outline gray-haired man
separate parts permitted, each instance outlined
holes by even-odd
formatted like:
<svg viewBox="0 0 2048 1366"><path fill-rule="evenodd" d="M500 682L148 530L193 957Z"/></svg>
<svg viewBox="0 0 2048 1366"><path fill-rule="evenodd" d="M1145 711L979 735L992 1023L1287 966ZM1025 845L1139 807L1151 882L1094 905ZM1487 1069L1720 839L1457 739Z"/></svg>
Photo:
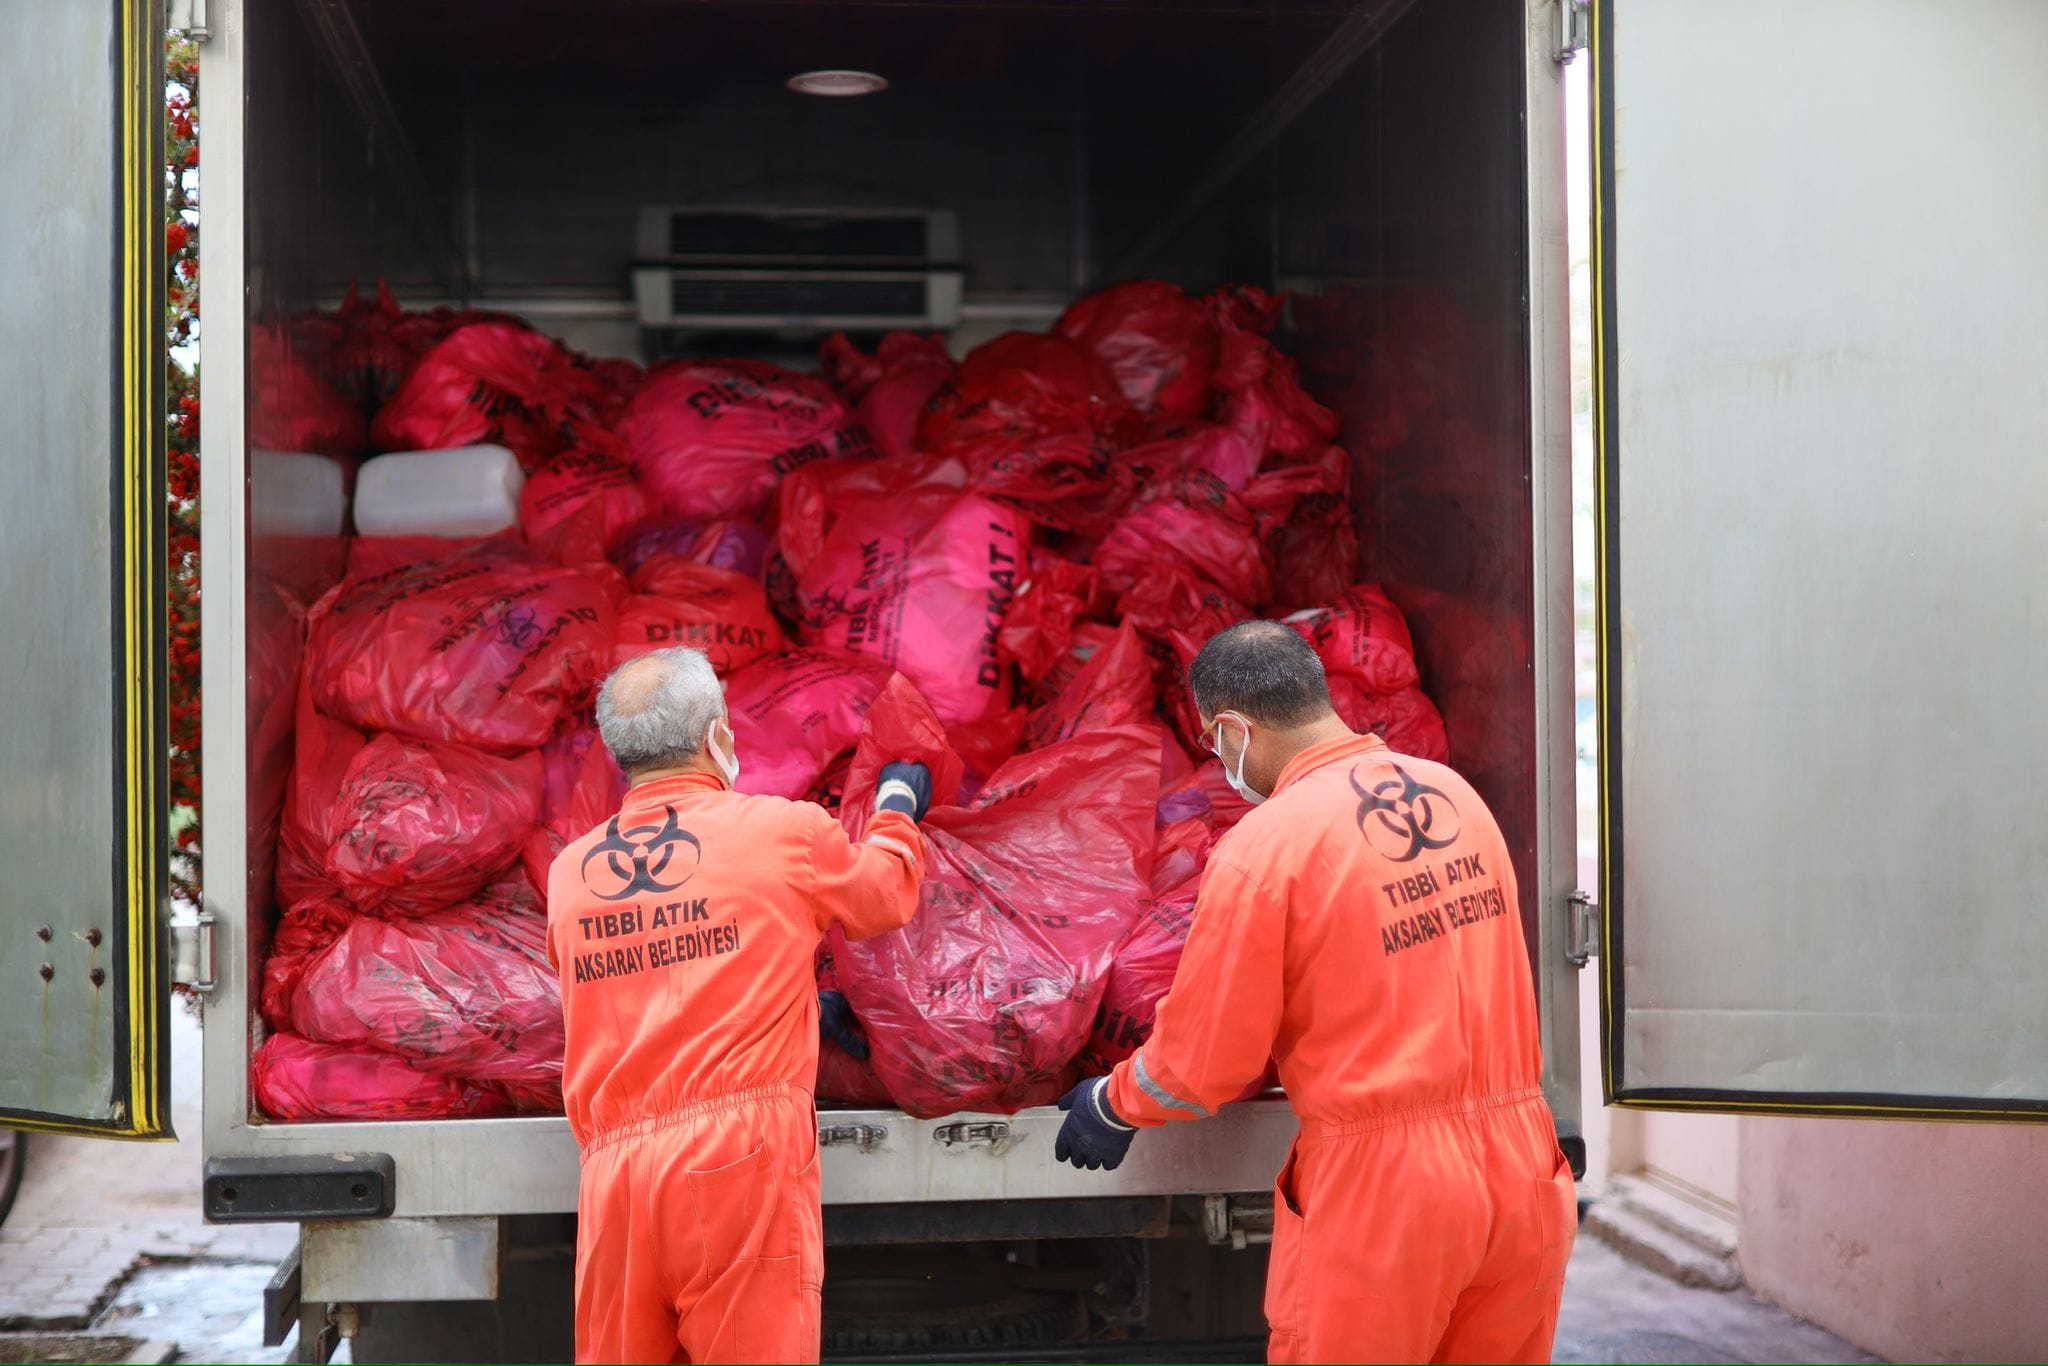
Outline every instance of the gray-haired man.
<svg viewBox="0 0 2048 1366"><path fill-rule="evenodd" d="M677 647L631 660L606 681L596 709L601 737L632 782L619 814L559 855L549 877L549 947L562 979L567 1036L563 1090L568 1119L583 1150L576 1280L578 1361L817 1361L823 1248L812 1091L820 1044L813 957L820 935L835 922L856 939L904 926L916 911L925 861L916 822L929 798L929 777L920 764L885 768L869 835L856 845L820 806L734 792L739 763L719 681L702 653Z"/></svg>

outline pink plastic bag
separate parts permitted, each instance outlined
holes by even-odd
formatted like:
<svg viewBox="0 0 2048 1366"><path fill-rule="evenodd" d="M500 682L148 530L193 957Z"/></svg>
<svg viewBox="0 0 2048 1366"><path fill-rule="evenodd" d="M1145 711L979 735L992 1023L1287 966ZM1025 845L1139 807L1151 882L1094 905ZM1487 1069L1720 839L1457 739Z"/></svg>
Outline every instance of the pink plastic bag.
<svg viewBox="0 0 2048 1366"><path fill-rule="evenodd" d="M1299 365L1267 339L1282 314L1284 300L1255 287L1238 285L1221 288L1203 300L1219 331L1220 343L1214 383L1223 393L1221 421L1250 437L1262 449L1289 458L1306 458L1331 442L1341 426L1336 414L1312 397L1301 384Z"/></svg>
<svg viewBox="0 0 2048 1366"><path fill-rule="evenodd" d="M312 452L350 460L361 454L368 440L362 414L331 387L291 345L277 328L253 327L249 330L249 440L256 448L285 452Z"/></svg>
<svg viewBox="0 0 2048 1366"><path fill-rule="evenodd" d="M869 807L883 767L892 762L924 763L932 780L931 807L946 806L955 801L964 776L965 764L952 746L944 726L910 679L898 672L891 675L866 712L845 780L845 791L856 800L842 809L841 822L856 839L862 836L871 817Z"/></svg>
<svg viewBox="0 0 2048 1366"><path fill-rule="evenodd" d="M1197 887L1190 882L1165 899L1152 901L1144 909L1127 939L1117 948L1105 981L1102 1000L1081 1058L1083 1072L1101 1076L1132 1055L1149 1038L1156 1023L1157 1005L1172 985L1192 922Z"/></svg>
<svg viewBox="0 0 2048 1366"><path fill-rule="evenodd" d="M732 571L705 566L674 555L658 554L644 562L631 579L633 594L619 606L615 666L650 651L684 645L704 652L720 676L728 676L766 654L778 653L784 648L784 634L769 607L765 591L757 580Z"/></svg>
<svg viewBox="0 0 2048 1366"><path fill-rule="evenodd" d="M771 505L778 483L792 471L816 460L870 454L870 441L845 404L825 382L762 362L685 360L665 363L651 370L616 427L639 479L672 514L701 521L723 518L758 518Z"/></svg>
<svg viewBox="0 0 2048 1366"><path fill-rule="evenodd" d="M729 520L701 524L671 517L654 517L622 531L610 550L613 562L630 575L655 554L675 554L699 563L740 573L758 579L762 577L771 538L752 522Z"/></svg>
<svg viewBox="0 0 2048 1366"><path fill-rule="evenodd" d="M538 898L521 878L491 888L462 905L402 924L359 916L304 971L292 998L292 1028L318 1042L374 1047L446 1076L520 1086L522 1101L553 1087L558 1109L564 1038L559 976L546 960L546 918Z"/></svg>
<svg viewBox="0 0 2048 1366"><path fill-rule="evenodd" d="M1069 686L1096 652L1108 646L1116 637L1118 628L1087 619L1074 625L1067 648L1040 679L1027 689L1028 700L1035 706L1042 706L1057 698L1062 691Z"/></svg>
<svg viewBox="0 0 2048 1366"><path fill-rule="evenodd" d="M379 280L374 302L365 302L353 282L338 312L311 320L330 338L318 356L321 371L352 405L373 409L385 404L428 351L459 327L475 323L496 323L524 330L526 325L512 315L487 311L440 308L426 311L401 310L384 281Z"/></svg>
<svg viewBox="0 0 2048 1366"><path fill-rule="evenodd" d="M499 539L449 558L363 580L348 580L327 595L311 614L307 674L322 712L360 728L391 731L414 738L468 743L503 753L531 749L545 742L564 713L583 704L610 666L616 626L611 592L601 580Z"/></svg>
<svg viewBox="0 0 2048 1366"><path fill-rule="evenodd" d="M909 675L947 725L970 724L1006 710L1011 702L1011 673L999 653L997 639L1029 551L1030 523L1018 510L957 491L958 468L950 463L879 461L856 465L834 464L801 471L784 487L782 551L795 577L801 638L809 646L874 657Z"/></svg>
<svg viewBox="0 0 2048 1366"><path fill-rule="evenodd" d="M508 323L488 322L459 327L421 358L377 415L371 435L382 450L426 450L495 442L510 448L527 470L536 469L568 444L574 421L593 421L601 386L575 364L559 343L537 332Z"/></svg>
<svg viewBox="0 0 2048 1366"><path fill-rule="evenodd" d="M290 1028L292 998L308 965L322 951L335 941L357 915L342 899L318 895L292 906L280 918L272 934L264 962L260 1000L261 1016L274 1029Z"/></svg>
<svg viewBox="0 0 2048 1366"><path fill-rule="evenodd" d="M1016 707L973 722L946 727L947 741L964 763L965 772L958 801L968 802L994 772L1016 755L1022 745L1028 709Z"/></svg>
<svg viewBox="0 0 2048 1366"><path fill-rule="evenodd" d="M1117 601L1120 615L1153 644L1164 712L1191 753L1202 750L1200 717L1187 681L1187 670L1205 643L1222 629L1253 618L1251 610L1181 564L1168 563L1141 580Z"/></svg>
<svg viewBox="0 0 2048 1366"><path fill-rule="evenodd" d="M385 1120L499 1116L512 1113L512 1105L503 1094L419 1068L401 1058L371 1048L322 1044L286 1032L273 1035L258 1049L251 1064L255 1106L272 1120L291 1122L322 1120Z"/></svg>
<svg viewBox="0 0 2048 1366"><path fill-rule="evenodd" d="M1109 366L1065 338L1011 331L981 345L966 357L953 379L932 395L919 426L919 449L954 456L971 465L991 461L1003 451L1026 446L1038 438L1064 433L1112 433L1128 423L1132 413Z"/></svg>
<svg viewBox="0 0 2048 1366"><path fill-rule="evenodd" d="M1136 486L1113 454L1139 424L1107 366L1066 339L1013 331L982 345L968 356L953 379L930 399L919 429L919 449L959 460L975 490L1023 508L1046 526L1100 535L1127 501Z"/></svg>
<svg viewBox="0 0 2048 1366"><path fill-rule="evenodd" d="M1102 1003L1080 1061L1085 1075L1101 1075L1137 1051L1149 1039L1156 1025L1158 1006L1171 989L1191 929L1198 886L1189 882L1164 898L1150 903L1127 939L1118 947L1106 980ZM1252 1099L1277 1082L1277 1072L1272 1067L1249 1085L1235 1099Z"/></svg>
<svg viewBox="0 0 2048 1366"><path fill-rule="evenodd" d="M348 538L345 579L360 581L448 558L481 545L490 538L421 536L358 536Z"/></svg>
<svg viewBox="0 0 2048 1366"><path fill-rule="evenodd" d="M1356 732L1377 734L1396 752L1439 762L1449 763L1452 756L1445 722L1435 705L1418 685L1390 693L1370 693L1345 680L1333 680L1331 690L1333 704L1340 717Z"/></svg>
<svg viewBox="0 0 2048 1366"><path fill-rule="evenodd" d="M1120 594L1165 565L1181 565L1234 599L1245 604L1264 601L1269 587L1268 572L1260 550L1254 518L1215 476L1196 469L1154 489L1119 521L1096 550L1094 561L1107 591Z"/></svg>
<svg viewBox="0 0 2048 1366"><path fill-rule="evenodd" d="M578 355L572 357L577 365L593 377L596 390L593 409L597 423L606 430L614 426L644 382L646 372L638 363L626 358L612 357L598 358Z"/></svg>
<svg viewBox="0 0 2048 1366"><path fill-rule="evenodd" d="M321 342L312 355L322 377L360 411L380 407L432 342L408 336L398 325L405 315L381 279L373 302L365 302L356 283L352 281L337 312L307 315L304 329L318 334Z"/></svg>
<svg viewBox="0 0 2048 1366"><path fill-rule="evenodd" d="M451 905L487 886L516 861L522 846L538 825L543 764L537 751L505 759L466 746L409 740L387 733L377 736L352 757L328 815L323 867L328 878L357 909L381 914L417 917Z"/></svg>
<svg viewBox="0 0 2048 1366"><path fill-rule="evenodd" d="M742 768L739 791L801 799L811 792L837 760L855 748L867 710L894 671L885 663L818 650L799 650L762 657L727 680L726 699Z"/></svg>
<svg viewBox="0 0 2048 1366"><path fill-rule="evenodd" d="M1211 402L1210 383L1217 359L1218 341L1208 310L1176 286L1161 280L1141 280L1111 286L1074 302L1055 324L1056 333L1078 344L1109 366L1122 393L1143 414L1174 419L1202 416Z"/></svg>
<svg viewBox="0 0 2048 1366"><path fill-rule="evenodd" d="M876 356L865 356L842 334L833 334L821 349L821 362L829 379L847 399L857 403L857 417L870 436L879 455L904 455L916 450L919 421L932 396L951 379L957 367L942 338L895 330L882 337Z"/></svg>
<svg viewBox="0 0 2048 1366"><path fill-rule="evenodd" d="M280 821L275 881L278 904L292 906L306 900L334 897L337 892L325 868L331 817L352 762L365 746L366 738L354 729L319 714L313 704L310 685L302 681L295 704L294 760Z"/></svg>
<svg viewBox="0 0 2048 1366"><path fill-rule="evenodd" d="M1254 515L1273 573L1272 603L1288 612L1332 600L1356 579L1358 546L1350 498L1352 458L1343 448L1331 446L1310 457L1269 467L1238 492L1238 501Z"/></svg>
<svg viewBox="0 0 2048 1366"><path fill-rule="evenodd" d="M274 887L282 821L296 759L297 707L300 699L305 639L305 612L298 598L254 569L249 576L246 615L245 693L248 721L246 736L247 886L256 891ZM196 839L201 832L193 827L189 838Z"/></svg>
<svg viewBox="0 0 2048 1366"><path fill-rule="evenodd" d="M1266 453L1262 447L1234 428L1204 423L1182 428L1124 452L1119 459L1141 486L1148 486L1199 470L1213 476L1225 489L1234 492L1244 489L1253 479Z"/></svg>
<svg viewBox="0 0 2048 1366"><path fill-rule="evenodd" d="M612 760L591 720L579 719L566 726L541 749L543 772L540 817L542 826L562 832L565 845L593 829L618 811L627 788L627 779Z"/></svg>
<svg viewBox="0 0 2048 1366"><path fill-rule="evenodd" d="M520 493L520 529L531 547L564 564L603 562L611 545L623 532L650 517L657 507L654 498L639 486L628 466L597 450L582 447L564 452L528 478Z"/></svg>
<svg viewBox="0 0 2048 1366"><path fill-rule="evenodd" d="M1184 671L1208 639L1225 628L1253 618L1250 609L1180 562L1166 563L1145 574L1117 600L1117 612L1143 635L1167 649Z"/></svg>
<svg viewBox="0 0 2048 1366"><path fill-rule="evenodd" d="M1041 680L1068 650L1078 618L1093 610L1097 580L1096 571L1041 549L1032 551L1030 577L1021 583L1007 611L997 640L1004 656L1015 662L1024 679Z"/></svg>
<svg viewBox="0 0 2048 1366"><path fill-rule="evenodd" d="M1365 693L1396 693L1420 683L1414 644L1404 617L1376 583L1362 583L1346 589L1326 606L1300 611L1285 620L1314 647L1333 685L1343 682Z"/></svg>
<svg viewBox="0 0 2048 1366"><path fill-rule="evenodd" d="M545 900L550 867L563 848L617 814L629 783L604 746L593 723L584 717L569 723L542 748L542 788L539 829L529 838L520 853L523 872L535 892Z"/></svg>
<svg viewBox="0 0 2048 1366"><path fill-rule="evenodd" d="M1019 756L997 772L970 807L935 807L923 824L930 857L918 917L905 929L853 944L836 931L829 938L844 990L868 1035L876 1071L898 1104L915 1116L934 1117L968 1109L1008 1112L1055 1099L1075 1076L1072 1063L1093 1022L1111 957L1146 901L1152 864L1160 737L1154 726L1092 730L1048 749Z"/></svg>
<svg viewBox="0 0 2048 1366"><path fill-rule="evenodd" d="M1156 701L1153 680L1153 664L1136 629L1125 623L1108 645L1095 652L1071 682L1050 702L1030 713L1023 735L1028 748L1042 749L1084 731L1150 721Z"/></svg>

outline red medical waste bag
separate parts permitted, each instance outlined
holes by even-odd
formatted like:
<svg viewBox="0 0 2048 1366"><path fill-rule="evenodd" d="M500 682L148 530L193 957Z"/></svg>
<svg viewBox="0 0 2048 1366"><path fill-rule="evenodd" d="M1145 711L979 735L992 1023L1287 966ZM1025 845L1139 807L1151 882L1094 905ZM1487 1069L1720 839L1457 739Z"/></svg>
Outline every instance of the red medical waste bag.
<svg viewBox="0 0 2048 1366"><path fill-rule="evenodd" d="M730 517L757 518L768 509L780 481L795 469L817 460L871 454L870 441L844 401L824 381L760 361L677 360L651 368L615 429L640 480L671 513L703 521Z"/></svg>
<svg viewBox="0 0 2048 1366"><path fill-rule="evenodd" d="M1155 727L1144 725L1091 731L1004 764L969 807L935 807L923 823L929 866L917 918L905 929L853 944L836 931L829 940L842 985L871 1045L874 1069L901 1107L924 1118L970 1109L1007 1112L1053 1100L1072 1082L1074 1060L1094 1020L1111 957L1149 896L1161 738Z"/></svg>
<svg viewBox="0 0 2048 1366"><path fill-rule="evenodd" d="M585 704L611 664L616 626L612 594L606 582L501 538L447 558L336 586L314 609L310 617L307 676L320 711L362 729L391 731L418 739L466 743L502 752L532 749L545 742L564 714Z"/></svg>

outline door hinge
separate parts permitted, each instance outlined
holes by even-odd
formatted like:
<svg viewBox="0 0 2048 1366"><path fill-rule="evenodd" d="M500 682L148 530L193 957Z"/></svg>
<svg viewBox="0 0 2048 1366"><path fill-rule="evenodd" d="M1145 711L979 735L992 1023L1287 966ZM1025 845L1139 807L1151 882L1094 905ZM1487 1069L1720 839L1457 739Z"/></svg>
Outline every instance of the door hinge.
<svg viewBox="0 0 2048 1366"><path fill-rule="evenodd" d="M1554 60L1561 64L1570 64L1577 54L1587 49L1590 41L1590 0L1557 0L1558 28Z"/></svg>
<svg viewBox="0 0 2048 1366"><path fill-rule="evenodd" d="M970 1122L960 1121L939 1126L933 1130L934 1141L943 1147L954 1148L986 1147L1000 1152L1010 1146L1011 1125L1005 1121Z"/></svg>
<svg viewBox="0 0 2048 1366"><path fill-rule="evenodd" d="M881 1145L887 1137L888 1131L883 1126L863 1124L834 1124L818 1126L818 1142L820 1147L851 1146L862 1152L867 1152Z"/></svg>
<svg viewBox="0 0 2048 1366"><path fill-rule="evenodd" d="M203 43L212 37L207 16L207 0L168 0L166 17L168 26L172 31L182 33L194 42Z"/></svg>
<svg viewBox="0 0 2048 1366"><path fill-rule="evenodd" d="M172 947L172 980L175 985L188 987L202 996L211 994L217 987L215 968L215 916L203 906L191 921L172 921L170 928Z"/></svg>
<svg viewBox="0 0 2048 1366"><path fill-rule="evenodd" d="M1566 961L1575 967L1582 968L1594 957L1600 954L1599 927L1599 907L1590 894L1583 890L1576 890L1568 897L1565 954Z"/></svg>

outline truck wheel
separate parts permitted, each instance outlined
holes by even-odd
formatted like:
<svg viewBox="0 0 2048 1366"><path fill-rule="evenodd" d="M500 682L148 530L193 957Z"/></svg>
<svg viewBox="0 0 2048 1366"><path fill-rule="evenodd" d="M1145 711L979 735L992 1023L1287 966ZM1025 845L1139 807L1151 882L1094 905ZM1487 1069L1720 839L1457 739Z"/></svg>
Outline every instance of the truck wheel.
<svg viewBox="0 0 2048 1366"><path fill-rule="evenodd" d="M840 1272L827 1278L824 1298L823 1351L830 1356L897 1353L977 1347L1025 1346L1077 1341L1085 1336L1088 1318L1082 1296L1073 1293L1008 1289L975 1284L972 1280L942 1281L884 1271L869 1274Z"/></svg>
<svg viewBox="0 0 2048 1366"><path fill-rule="evenodd" d="M28 1135L20 1131L0 1128L0 1222L4 1222L14 1202L22 1180L28 1144Z"/></svg>

